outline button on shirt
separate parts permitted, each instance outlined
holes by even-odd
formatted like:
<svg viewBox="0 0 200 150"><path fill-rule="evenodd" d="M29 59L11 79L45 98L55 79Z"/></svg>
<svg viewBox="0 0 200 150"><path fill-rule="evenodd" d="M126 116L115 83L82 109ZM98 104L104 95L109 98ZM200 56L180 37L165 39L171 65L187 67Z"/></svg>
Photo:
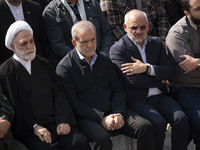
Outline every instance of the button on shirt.
<svg viewBox="0 0 200 150"><path fill-rule="evenodd" d="M141 55L143 62L143 63L148 64L146 58L146 54L145 50L147 42L147 41L145 38L144 45L143 43L142 47L137 43L136 42L132 40L133 42L137 47ZM149 88L148 96L146 97L149 97L157 95L162 93L159 89L155 87L156 88ZM155 73L155 71L152 65L150 64L149 64L151 68L151 71L149 75L153 76L157 75Z"/></svg>
<svg viewBox="0 0 200 150"><path fill-rule="evenodd" d="M24 16L22 7L22 3L21 2L19 6L17 6L17 7L10 4L6 1L6 2L8 5L14 17L15 21L22 20L24 20Z"/></svg>

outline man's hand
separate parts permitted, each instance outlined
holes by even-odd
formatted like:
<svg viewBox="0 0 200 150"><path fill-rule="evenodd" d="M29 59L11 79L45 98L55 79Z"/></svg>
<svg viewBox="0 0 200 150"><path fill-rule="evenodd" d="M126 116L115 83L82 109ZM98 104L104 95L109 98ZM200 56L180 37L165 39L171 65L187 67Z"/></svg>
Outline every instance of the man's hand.
<svg viewBox="0 0 200 150"><path fill-rule="evenodd" d="M114 126L114 127L116 130L122 128L123 127L125 123L123 119L120 114L119 112L114 118L115 123Z"/></svg>
<svg viewBox="0 0 200 150"><path fill-rule="evenodd" d="M60 135L66 135L70 133L71 129L70 125L66 123L62 123L58 125L57 128L57 134Z"/></svg>
<svg viewBox="0 0 200 150"><path fill-rule="evenodd" d="M192 56L186 55L180 55L180 58L182 58L185 60L180 63L179 64L180 68L184 71L184 74L190 73L191 72L197 68L198 67L199 59L197 58L193 58Z"/></svg>
<svg viewBox="0 0 200 150"><path fill-rule="evenodd" d="M9 121L5 120L5 116L4 114L1 118L0 116L0 138L3 138L4 136L7 132L10 127L10 125L11 125Z"/></svg>
<svg viewBox="0 0 200 150"><path fill-rule="evenodd" d="M130 75L144 73L146 70L146 66L147 68L146 64L145 64L139 60L132 57L130 58L135 62L131 63L126 63L121 65L122 67L122 69L121 69L124 74Z"/></svg>
<svg viewBox="0 0 200 150"><path fill-rule="evenodd" d="M34 129L35 136L36 134L40 139L40 140L44 142L45 141L47 143L51 143L52 141L51 137L51 133L45 128L39 125L37 125Z"/></svg>
<svg viewBox="0 0 200 150"><path fill-rule="evenodd" d="M105 117L102 118L101 123L102 126L109 131L114 130L114 125L115 121L114 123L114 118L112 114L110 115L109 115Z"/></svg>
<svg viewBox="0 0 200 150"><path fill-rule="evenodd" d="M117 114L111 114L107 116L102 118L101 124L103 127L109 131L119 129L123 127L124 125L124 121L119 113Z"/></svg>

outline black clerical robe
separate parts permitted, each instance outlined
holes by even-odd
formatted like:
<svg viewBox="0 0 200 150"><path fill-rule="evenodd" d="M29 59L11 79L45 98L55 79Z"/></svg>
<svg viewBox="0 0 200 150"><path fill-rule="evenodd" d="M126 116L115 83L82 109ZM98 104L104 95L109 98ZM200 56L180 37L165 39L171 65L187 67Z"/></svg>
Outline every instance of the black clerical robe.
<svg viewBox="0 0 200 150"><path fill-rule="evenodd" d="M51 67L46 60L38 56L31 62L31 76L27 71L21 64L12 57L5 62L0 66L0 81L2 86L3 92L10 102L14 108L15 114L13 128L13 133L17 138L33 134L33 125L36 123L44 127L55 124L55 126L61 123L68 123L71 125L75 125L76 123L72 112L69 104L58 82L57 75Z"/></svg>

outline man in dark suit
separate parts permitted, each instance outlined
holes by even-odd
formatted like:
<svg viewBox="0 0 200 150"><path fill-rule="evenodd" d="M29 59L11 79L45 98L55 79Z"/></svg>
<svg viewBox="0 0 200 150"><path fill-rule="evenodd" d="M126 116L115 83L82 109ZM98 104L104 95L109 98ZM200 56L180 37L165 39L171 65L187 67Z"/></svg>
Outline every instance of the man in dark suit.
<svg viewBox="0 0 200 150"><path fill-rule="evenodd" d="M25 20L32 28L34 32L34 40L37 50L37 54L41 55L39 56L44 56L49 59L53 64L54 60L54 57L53 59L51 48L49 44L43 19L42 18L42 10L39 4L36 3L28 0L23 0L25 1L19 0L0 0L0 20L1 24L0 31L0 64L1 64L11 56L13 55L12 51L10 51L6 48L4 43L5 37L7 30L12 23L18 20Z"/></svg>
<svg viewBox="0 0 200 150"><path fill-rule="evenodd" d="M149 23L146 15L144 12L137 10L132 10L125 15L125 19L124 28L127 34L121 38L118 42L113 45L110 50L110 55L112 62L118 66L119 72L123 80L123 83L127 93L127 105L129 109L137 113L148 120L154 125L155 129L155 137L156 145L155 150L162 150L165 136L166 124L169 122L172 128L172 150L187 150L188 125L188 121L186 116L174 99L167 94L167 90L164 83L167 80L172 78L174 74L174 70L165 52L165 49L159 37L152 37L146 36L149 28Z"/></svg>
<svg viewBox="0 0 200 150"><path fill-rule="evenodd" d="M62 79L66 91L76 116L79 127L85 134L92 143L91 144L95 150L112 150L112 143L110 137L110 133L121 134L137 139L137 150L154 150L154 133L152 125L149 122L138 115L126 110L125 100L126 98L125 94L121 86L121 82L115 71L114 67L110 59L104 54L96 51L96 31L94 25L88 21L81 21L72 26L72 42L75 48L64 57L58 65L56 70Z"/></svg>
<svg viewBox="0 0 200 150"><path fill-rule="evenodd" d="M11 57L0 66L0 82L3 92L10 102L14 109L15 113L14 121L12 127L12 132L15 138L19 140L30 150L79 150L79 149L88 150L89 146L85 137L76 127L76 122L67 99L59 84L57 75L48 62L43 58L35 55L36 49L34 42L32 28L24 21L19 21L12 23L6 34L5 43L6 47L13 51L14 53L13 57Z"/></svg>

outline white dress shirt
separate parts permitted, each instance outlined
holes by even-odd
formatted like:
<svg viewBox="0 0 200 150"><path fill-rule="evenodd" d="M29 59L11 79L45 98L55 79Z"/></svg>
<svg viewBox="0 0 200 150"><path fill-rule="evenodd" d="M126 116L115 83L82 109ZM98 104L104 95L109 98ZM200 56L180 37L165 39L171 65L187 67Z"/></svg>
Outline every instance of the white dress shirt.
<svg viewBox="0 0 200 150"><path fill-rule="evenodd" d="M141 55L143 62L143 63L148 64L146 58L146 53L145 51L146 47L147 41L146 38L142 47L134 41L132 40L137 47ZM156 88L149 88L148 97L154 96L162 93L159 89L155 87ZM157 75L155 73L155 71L152 65L150 64L149 64L151 68L151 71L149 75L153 76Z"/></svg>
<svg viewBox="0 0 200 150"><path fill-rule="evenodd" d="M24 20L24 15L22 7L22 3L21 2L19 6L17 6L17 7L10 4L6 1L6 2L8 5L15 19L15 21L22 20Z"/></svg>

